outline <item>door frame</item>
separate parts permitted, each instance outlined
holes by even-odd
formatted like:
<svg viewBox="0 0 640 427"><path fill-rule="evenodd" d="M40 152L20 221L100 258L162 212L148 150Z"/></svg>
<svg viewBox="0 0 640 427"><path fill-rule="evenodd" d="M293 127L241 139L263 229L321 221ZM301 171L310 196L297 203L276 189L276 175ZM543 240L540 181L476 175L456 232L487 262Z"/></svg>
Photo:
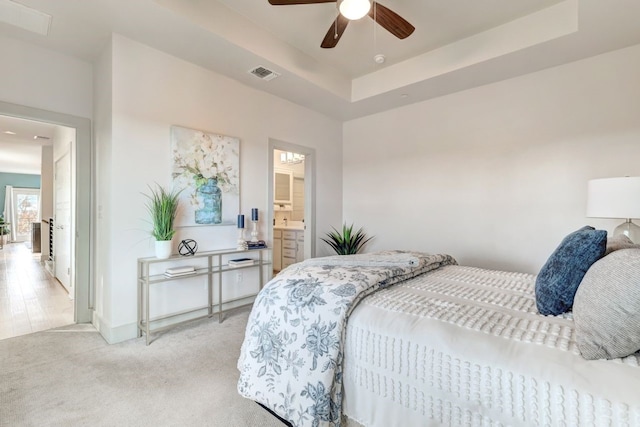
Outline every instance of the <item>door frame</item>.
<svg viewBox="0 0 640 427"><path fill-rule="evenodd" d="M94 266L94 212L93 187L95 182L93 173L94 169L93 142L91 136L92 128L90 119L0 101L0 115L8 116L53 124L76 129L76 142L75 146L76 154L75 170L76 178L75 195L76 199L75 216L75 249L74 266L75 270L74 323L91 323L94 306L94 283L92 274Z"/></svg>
<svg viewBox="0 0 640 427"><path fill-rule="evenodd" d="M315 241L316 239L316 207L315 174L316 156L315 149L270 138L269 140L267 193L268 195L268 236L270 244L273 244L274 197L274 150L289 151L305 155L305 166L304 170L305 184L305 206L304 259L315 257L316 249Z"/></svg>

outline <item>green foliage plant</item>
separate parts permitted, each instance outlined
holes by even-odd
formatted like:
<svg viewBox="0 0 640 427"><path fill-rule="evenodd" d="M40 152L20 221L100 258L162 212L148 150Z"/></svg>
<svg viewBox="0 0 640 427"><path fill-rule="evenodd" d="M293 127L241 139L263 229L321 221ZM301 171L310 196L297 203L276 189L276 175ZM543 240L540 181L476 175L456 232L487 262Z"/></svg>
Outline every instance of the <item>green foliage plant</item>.
<svg viewBox="0 0 640 427"><path fill-rule="evenodd" d="M3 216L1 214L0 216L0 236L7 235L10 233L8 226L7 226Z"/></svg>
<svg viewBox="0 0 640 427"><path fill-rule="evenodd" d="M155 188L149 187L151 193L143 195L148 199L146 206L151 216L152 222L152 229L151 233L157 241L164 241L171 240L175 233L174 224L178 209L179 202L178 198L181 191L168 191L157 183Z"/></svg>
<svg viewBox="0 0 640 427"><path fill-rule="evenodd" d="M353 223L349 227L344 223L341 232L334 228L332 232L326 233L327 238L320 238L325 242L331 246L338 255L344 255L357 254L367 242L371 240L374 237L367 237L362 228L358 229L354 234L353 229Z"/></svg>

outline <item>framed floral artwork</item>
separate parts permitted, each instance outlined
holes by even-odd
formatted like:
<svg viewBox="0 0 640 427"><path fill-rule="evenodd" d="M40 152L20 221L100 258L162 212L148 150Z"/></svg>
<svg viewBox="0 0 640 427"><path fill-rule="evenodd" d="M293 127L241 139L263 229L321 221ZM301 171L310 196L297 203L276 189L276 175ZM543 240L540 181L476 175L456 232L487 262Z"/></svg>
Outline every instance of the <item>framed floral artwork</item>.
<svg viewBox="0 0 640 427"><path fill-rule="evenodd" d="M180 205L176 222L176 226L234 225L239 209L239 139L176 126L171 126L172 175L174 189L180 190Z"/></svg>

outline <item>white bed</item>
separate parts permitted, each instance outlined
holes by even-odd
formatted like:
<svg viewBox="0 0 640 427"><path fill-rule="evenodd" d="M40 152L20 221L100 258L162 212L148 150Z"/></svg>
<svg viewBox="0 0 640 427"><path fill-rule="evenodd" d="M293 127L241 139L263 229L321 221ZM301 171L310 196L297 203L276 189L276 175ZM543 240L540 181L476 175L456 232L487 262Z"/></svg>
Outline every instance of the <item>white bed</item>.
<svg viewBox="0 0 640 427"><path fill-rule="evenodd" d="M587 360L580 355L572 315L544 316L537 312L534 275L504 272L455 265L450 256L393 252L374 254L369 258L329 258L309 260L286 269L264 288L254 305L238 366L240 370L239 393L267 407L296 426L331 427L342 425L387 426L640 426L640 353L614 360ZM631 272L637 277L640 257L635 252Z"/></svg>
<svg viewBox="0 0 640 427"><path fill-rule="evenodd" d="M576 344L573 322L570 316L542 316L537 313L534 292L535 275L500 272L460 266L445 266L375 293L362 300L349 317L344 352L344 385L343 414L365 426L407 425L412 426L640 426L640 368L637 354L621 359L588 361L581 357Z"/></svg>

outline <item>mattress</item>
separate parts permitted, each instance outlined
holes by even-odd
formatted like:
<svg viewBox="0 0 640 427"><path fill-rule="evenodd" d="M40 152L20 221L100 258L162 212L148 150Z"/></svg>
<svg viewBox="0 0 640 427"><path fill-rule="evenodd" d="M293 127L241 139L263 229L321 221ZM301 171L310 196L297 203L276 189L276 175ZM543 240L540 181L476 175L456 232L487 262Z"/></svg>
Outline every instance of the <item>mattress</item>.
<svg viewBox="0 0 640 427"><path fill-rule="evenodd" d="M447 266L369 295L355 308L348 321L344 351L344 382L343 415L365 426L559 426L640 426L640 359L637 354L622 359L589 361L582 358L577 348L571 316L542 316L537 313L534 292L535 275L503 272L460 266Z"/></svg>

